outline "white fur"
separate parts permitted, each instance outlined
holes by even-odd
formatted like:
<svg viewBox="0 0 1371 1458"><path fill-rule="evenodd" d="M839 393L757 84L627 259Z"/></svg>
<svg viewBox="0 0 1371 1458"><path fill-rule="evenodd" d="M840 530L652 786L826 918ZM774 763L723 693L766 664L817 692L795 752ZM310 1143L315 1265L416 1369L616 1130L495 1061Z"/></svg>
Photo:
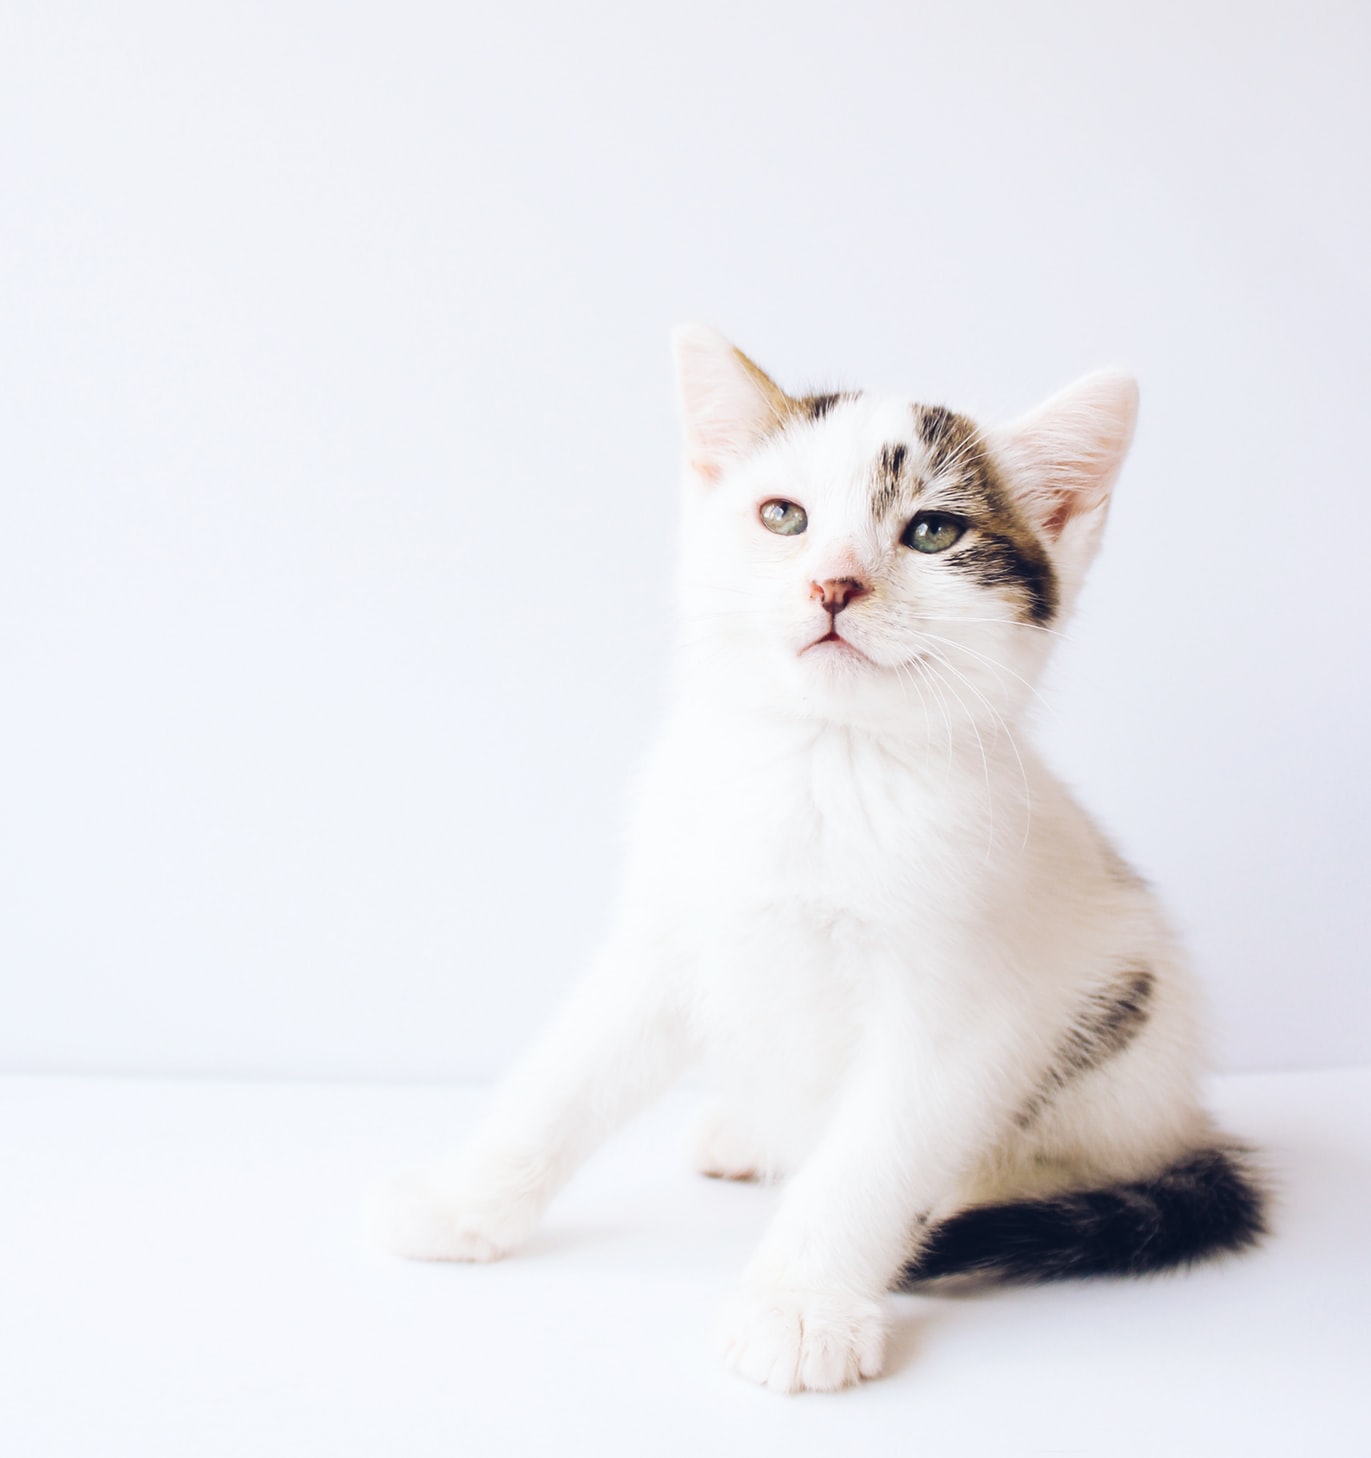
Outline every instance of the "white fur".
<svg viewBox="0 0 1371 1458"><path fill-rule="evenodd" d="M715 1095L696 1136L695 1162L711 1174L788 1178L783 1200L724 1321L723 1354L740 1374L779 1390L836 1388L881 1370L883 1295L916 1247L919 1222L979 1201L1149 1173L1203 1140L1188 978L1156 902L1022 738L1024 708L1055 634L1022 621L1009 594L975 585L876 529L870 505L871 464L889 441L921 452L906 403L863 396L777 434L756 433L771 405L717 334L691 328L678 336L687 442L678 680L673 709L638 785L626 882L609 944L571 1004L511 1075L463 1158L393 1186L372 1211L381 1240L405 1256L485 1261L516 1247L578 1160L694 1057L704 1062ZM990 438L1024 510L1040 526L1069 601L1097 544L1108 496L1131 435L1137 392L1122 376L1098 376ZM1113 973L1135 964L1151 968L1157 986L1146 1027L1118 1056L1065 1087L1026 1134L1013 1121L1039 1085L1072 1011ZM873 590L842 613L841 627L867 658L832 643L807 649L829 626L810 582L861 576ZM772 535L757 522L758 505L774 496L803 504L810 528L795 538Z"/></svg>

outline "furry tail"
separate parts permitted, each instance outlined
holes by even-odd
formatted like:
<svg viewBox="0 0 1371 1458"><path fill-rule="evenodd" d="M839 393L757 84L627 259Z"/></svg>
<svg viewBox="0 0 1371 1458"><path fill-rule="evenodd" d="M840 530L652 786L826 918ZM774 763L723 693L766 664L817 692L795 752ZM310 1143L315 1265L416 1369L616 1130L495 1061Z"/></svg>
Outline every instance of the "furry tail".
<svg viewBox="0 0 1371 1458"><path fill-rule="evenodd" d="M1194 1153L1150 1179L1050 1197L967 1209L934 1227L924 1248L905 1270L899 1283L903 1288L950 1275L976 1275L1017 1283L1116 1275L1142 1275L1189 1264L1223 1252L1240 1250L1255 1243L1266 1231L1263 1193L1238 1150L1218 1148Z"/></svg>

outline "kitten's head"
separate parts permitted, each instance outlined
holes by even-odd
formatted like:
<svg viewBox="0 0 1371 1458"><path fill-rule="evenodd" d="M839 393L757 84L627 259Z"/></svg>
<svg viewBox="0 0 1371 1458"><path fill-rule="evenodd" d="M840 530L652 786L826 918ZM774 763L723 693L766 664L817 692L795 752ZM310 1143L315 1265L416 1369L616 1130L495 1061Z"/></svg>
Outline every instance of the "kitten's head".
<svg viewBox="0 0 1371 1458"><path fill-rule="evenodd" d="M680 581L686 671L729 696L816 717L893 728L911 717L954 711L992 724L1017 712L1097 550L1111 491L1132 437L1137 405L1136 384L1117 372L1090 375L1014 423L988 432L949 410L860 393L790 397L722 336L701 326L683 326L674 337L685 444L685 529Z"/></svg>

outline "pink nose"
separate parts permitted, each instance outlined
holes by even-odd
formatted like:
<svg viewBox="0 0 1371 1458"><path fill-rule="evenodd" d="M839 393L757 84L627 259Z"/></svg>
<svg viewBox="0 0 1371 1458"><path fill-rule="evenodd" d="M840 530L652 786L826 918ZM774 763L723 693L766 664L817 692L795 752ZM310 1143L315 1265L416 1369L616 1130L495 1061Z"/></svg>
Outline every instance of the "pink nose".
<svg viewBox="0 0 1371 1458"><path fill-rule="evenodd" d="M809 593L812 600L821 601L824 608L831 614L835 615L845 609L851 601L869 592L869 588L864 582L852 577L827 579L821 583L811 581Z"/></svg>

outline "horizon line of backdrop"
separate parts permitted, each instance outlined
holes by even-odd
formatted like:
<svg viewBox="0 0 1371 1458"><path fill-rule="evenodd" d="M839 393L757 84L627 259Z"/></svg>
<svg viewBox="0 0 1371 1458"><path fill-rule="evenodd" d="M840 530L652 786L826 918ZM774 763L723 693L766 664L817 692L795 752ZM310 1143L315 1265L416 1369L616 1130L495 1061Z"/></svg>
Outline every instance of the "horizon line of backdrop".
<svg viewBox="0 0 1371 1458"><path fill-rule="evenodd" d="M666 334L682 318L714 323L788 386L886 386L994 421L1100 364L1126 363L1142 380L1142 421L1101 557L1049 683L1036 734L1051 760L1170 903L1207 993L1222 1068L1328 1067L1371 1060L1367 888L1371 883L1364 415L1371 390L1368 269L1371 8L1346 4L1216 4L701 5L682 8L249 3L216 11L138 0L117 7L21 0L6 7L0 51L0 676L0 982L0 1069L484 1080L505 1066L580 973L607 924L628 778L659 716L669 635L678 455Z"/></svg>

